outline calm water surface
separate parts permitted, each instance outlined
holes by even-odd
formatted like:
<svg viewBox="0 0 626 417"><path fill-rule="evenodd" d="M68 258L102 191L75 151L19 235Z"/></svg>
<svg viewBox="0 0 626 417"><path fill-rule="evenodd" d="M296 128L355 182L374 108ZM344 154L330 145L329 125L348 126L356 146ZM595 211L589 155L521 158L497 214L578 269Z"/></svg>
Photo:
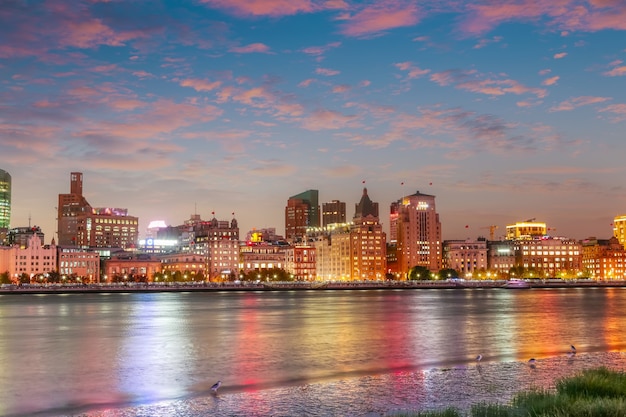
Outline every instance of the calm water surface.
<svg viewBox="0 0 626 417"><path fill-rule="evenodd" d="M626 348L626 289L577 289L515 290L385 290L207 293L24 295L0 295L0 415L181 416L377 416L449 404L467 406L479 399L506 400L519 389L533 385L549 385L555 378L601 364L622 370ZM212 395L209 387L219 379L224 383L218 395ZM578 347L575 359L565 356L571 343ZM532 370L526 362L531 356L539 360ZM479 365L473 360L479 352L485 357Z"/></svg>

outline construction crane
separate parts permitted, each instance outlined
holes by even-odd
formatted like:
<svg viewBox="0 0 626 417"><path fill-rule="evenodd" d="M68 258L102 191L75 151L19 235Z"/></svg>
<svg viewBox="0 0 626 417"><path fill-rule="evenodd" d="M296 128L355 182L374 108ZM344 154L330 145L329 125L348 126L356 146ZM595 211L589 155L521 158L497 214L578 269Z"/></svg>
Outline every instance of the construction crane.
<svg viewBox="0 0 626 417"><path fill-rule="evenodd" d="M496 225L488 225L490 226L481 227L481 229L489 229L490 241L493 241L494 239L496 229L498 229L498 226Z"/></svg>

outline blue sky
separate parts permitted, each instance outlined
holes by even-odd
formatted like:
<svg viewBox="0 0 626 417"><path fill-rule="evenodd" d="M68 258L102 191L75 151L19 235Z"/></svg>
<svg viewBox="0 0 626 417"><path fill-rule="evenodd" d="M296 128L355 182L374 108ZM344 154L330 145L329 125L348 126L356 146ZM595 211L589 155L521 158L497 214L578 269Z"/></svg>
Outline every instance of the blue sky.
<svg viewBox="0 0 626 417"><path fill-rule="evenodd" d="M389 203L415 191L436 195L445 240L488 235L487 225L497 225L502 235L506 224L533 218L546 222L555 234L576 238L611 236L613 216L626 213L625 175L626 79L626 4L621 0L381 1L305 0L103 1L47 1L13 0L0 5L0 166L13 177L12 226L40 225L49 240L53 235L58 194L69 192L70 171L84 172L84 194L93 206L123 207L140 219L141 233L153 219L177 226L195 212L208 218L230 219L234 211L243 235L251 228L274 227L284 233L284 207L288 197L308 189L319 189L321 201L345 200L351 218L365 182L371 198L381 206L381 221L387 226Z"/></svg>

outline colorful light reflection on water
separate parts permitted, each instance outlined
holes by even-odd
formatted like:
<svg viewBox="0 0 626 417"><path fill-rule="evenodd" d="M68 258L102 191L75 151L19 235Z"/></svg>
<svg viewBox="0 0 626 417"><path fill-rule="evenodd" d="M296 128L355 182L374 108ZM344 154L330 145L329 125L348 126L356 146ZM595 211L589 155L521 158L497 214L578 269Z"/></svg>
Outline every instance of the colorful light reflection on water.
<svg viewBox="0 0 626 417"><path fill-rule="evenodd" d="M189 416L212 415L292 415L306 405L308 415L322 415L332 409L353 410L355 414L391 409L410 408L452 400L469 401L461 391L446 387L452 378L461 376L474 384L463 388L467 392L497 386L514 389L541 374L547 381L562 372L596 364L598 355L626 350L626 291L621 289L588 289L498 290L441 290L321 291L266 293L89 294L0 297L0 415L61 415L78 413L116 415L168 415L176 403L176 414ZM564 362L570 344L576 344L579 354L576 362ZM530 356L539 359L538 374L531 374L525 362ZM210 386L220 378L224 384L218 396L211 395ZM473 362L478 352L485 356L479 367Z"/></svg>

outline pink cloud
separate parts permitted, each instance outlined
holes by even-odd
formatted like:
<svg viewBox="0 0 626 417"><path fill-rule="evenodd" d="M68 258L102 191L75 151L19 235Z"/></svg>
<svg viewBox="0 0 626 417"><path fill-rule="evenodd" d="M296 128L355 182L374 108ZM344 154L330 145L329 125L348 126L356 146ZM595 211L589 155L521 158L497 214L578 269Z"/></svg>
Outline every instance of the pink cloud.
<svg viewBox="0 0 626 417"><path fill-rule="evenodd" d="M270 49L268 46L262 43L255 43L244 46L238 47L234 47L230 49L231 52L242 53L269 53Z"/></svg>
<svg viewBox="0 0 626 417"><path fill-rule="evenodd" d="M309 87L312 83L316 81L315 79L311 78L304 80L297 85L300 87L305 87L303 88Z"/></svg>
<svg viewBox="0 0 626 417"><path fill-rule="evenodd" d="M109 137L133 139L153 139L181 128L213 120L222 114L221 110L213 106L207 105L196 105L189 103L177 103L170 100L161 99L151 103L146 103L146 111L138 114L130 114L125 121L113 121L107 120L100 122L93 122L80 131L75 136L104 137Z"/></svg>
<svg viewBox="0 0 626 417"><path fill-rule="evenodd" d="M626 75L626 66L621 66L613 68L609 71L605 72L604 75L611 76L621 76Z"/></svg>
<svg viewBox="0 0 626 417"><path fill-rule="evenodd" d="M332 92L337 94L344 93L350 91L351 87L348 85L342 84L344 85L339 85L335 86L332 88Z"/></svg>
<svg viewBox="0 0 626 417"><path fill-rule="evenodd" d="M316 68L315 73L316 71L316 74L328 76L332 76L340 74L340 71L336 70L329 69L325 68Z"/></svg>
<svg viewBox="0 0 626 417"><path fill-rule="evenodd" d="M357 116L347 116L335 111L327 110L318 110L313 112L310 116L303 118L302 123L302 128L315 131L319 130L332 129L332 130L341 129L349 127L355 127L356 125Z"/></svg>
<svg viewBox="0 0 626 417"><path fill-rule="evenodd" d="M458 89L493 96L500 96L510 93L518 95L525 94L532 94L539 98L544 98L547 94L547 90L539 88L527 87L516 81L511 79L485 79L486 75L481 74L474 70L467 71L453 70L449 70L443 72L431 74L430 80L442 86L453 85Z"/></svg>
<svg viewBox="0 0 626 417"><path fill-rule="evenodd" d="M551 112L564 111L570 111L576 108L583 106L600 103L607 101L612 99L608 97L585 96L577 97L564 101L555 106L549 109Z"/></svg>
<svg viewBox="0 0 626 417"><path fill-rule="evenodd" d="M381 0L364 8L352 16L348 17L346 22L342 27L342 33L347 36L358 37L380 33L390 29L415 25L419 20L417 5L413 2L398 0Z"/></svg>
<svg viewBox="0 0 626 417"><path fill-rule="evenodd" d="M613 104L605 107L599 110L599 112L608 112L616 115L616 117L612 120L615 122L620 122L626 120L626 104L620 104Z"/></svg>
<svg viewBox="0 0 626 417"><path fill-rule="evenodd" d="M544 69L539 71L539 75L546 75L550 73L552 71L549 69Z"/></svg>
<svg viewBox="0 0 626 417"><path fill-rule="evenodd" d="M408 71L407 77L410 79L418 78L431 72L429 69L423 69L413 65L411 62L403 62L394 64L397 68L403 71Z"/></svg>
<svg viewBox="0 0 626 417"><path fill-rule="evenodd" d="M221 86L221 81L211 81L200 79L184 79L179 84L184 87L190 87L198 91L211 91L216 89Z"/></svg>
<svg viewBox="0 0 626 417"><path fill-rule="evenodd" d="M568 55L566 52L560 52L562 53L558 53L553 56L554 59L561 59Z"/></svg>
<svg viewBox="0 0 626 417"><path fill-rule="evenodd" d="M573 0L553 0L549 1L527 0L503 0L499 1L471 3L467 5L465 13L467 17L461 22L461 28L465 33L476 34L485 33L502 23L511 21L520 22L544 22L549 26L561 31L561 35L565 36L574 31L587 31L591 32L608 29L619 30L626 30L626 3L620 0L589 0L585 1Z"/></svg>
<svg viewBox="0 0 626 417"><path fill-rule="evenodd" d="M554 76L544 80L542 83L542 85L549 86L556 84L557 82L560 78L559 76Z"/></svg>
<svg viewBox="0 0 626 417"><path fill-rule="evenodd" d="M309 0L202 0L200 2L209 6L230 11L237 15L246 16L271 16L276 17L293 15L301 13L309 13L320 10L329 9L334 9L343 7L342 2L327 2L319 4Z"/></svg>
<svg viewBox="0 0 626 417"><path fill-rule="evenodd" d="M308 55L316 56L320 56L324 54L328 51L335 48L339 47L341 44L341 42L333 42L323 46L313 46L302 49L302 52Z"/></svg>

